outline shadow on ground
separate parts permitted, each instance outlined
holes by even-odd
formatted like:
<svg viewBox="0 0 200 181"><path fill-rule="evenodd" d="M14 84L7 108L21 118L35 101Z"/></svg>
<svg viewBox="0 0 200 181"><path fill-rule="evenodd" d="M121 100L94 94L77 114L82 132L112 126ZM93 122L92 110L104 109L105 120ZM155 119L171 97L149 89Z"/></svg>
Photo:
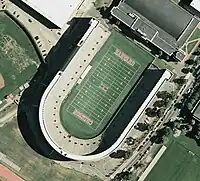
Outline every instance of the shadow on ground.
<svg viewBox="0 0 200 181"><path fill-rule="evenodd" d="M77 50L78 49L77 44L80 40L89 27L89 23L90 19L86 18L78 19L79 18L74 18L71 23L71 27L66 31L60 39L58 43L53 47L47 56L45 61L46 63L41 63L40 67L39 67L37 72L30 82L30 87L24 91L19 103L18 114L17 119L18 117L18 122L19 128L25 140L33 150L42 155L48 158L56 160L68 160L55 151L53 149L47 142L42 133L39 124L39 106L41 98L46 88L49 84L57 72L67 65L70 61L70 59Z"/></svg>

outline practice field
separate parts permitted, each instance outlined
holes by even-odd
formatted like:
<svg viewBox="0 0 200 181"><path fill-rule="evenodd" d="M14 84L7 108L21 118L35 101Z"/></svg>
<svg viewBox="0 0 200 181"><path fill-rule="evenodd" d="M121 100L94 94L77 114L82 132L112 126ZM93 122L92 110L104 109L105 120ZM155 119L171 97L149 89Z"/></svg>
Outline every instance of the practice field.
<svg viewBox="0 0 200 181"><path fill-rule="evenodd" d="M0 73L1 77L0 81L0 100L6 95L17 89L19 86L23 85L27 81L31 79L31 78L36 72L40 62L39 57L31 42L28 37L22 29L8 16L4 12L0 12L0 66Z"/></svg>
<svg viewBox="0 0 200 181"><path fill-rule="evenodd" d="M96 136L102 132L125 97L141 75L145 68L153 61L154 57L143 49L117 32L113 32L107 41L91 62L92 67L80 85L77 84L62 104L60 113L62 124L69 133L79 138L88 139Z"/></svg>
<svg viewBox="0 0 200 181"><path fill-rule="evenodd" d="M191 142L192 140L185 138L184 142L176 140L174 140L157 163L145 180L146 181L196 181L200 180L200 174L199 170L200 166L200 159L199 154L200 149L194 144L196 143ZM199 153L197 154L196 153L197 149Z"/></svg>

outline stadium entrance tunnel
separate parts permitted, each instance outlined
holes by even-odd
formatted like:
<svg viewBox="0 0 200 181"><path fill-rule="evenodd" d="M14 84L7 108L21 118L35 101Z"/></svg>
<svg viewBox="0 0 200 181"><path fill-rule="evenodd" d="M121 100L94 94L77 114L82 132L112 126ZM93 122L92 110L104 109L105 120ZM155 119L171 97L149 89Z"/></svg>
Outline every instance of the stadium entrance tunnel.
<svg viewBox="0 0 200 181"><path fill-rule="evenodd" d="M24 91L19 102L17 117L19 128L22 135L24 139L31 148L39 154L43 156L54 160L67 161L71 159L65 157L60 154L52 148L45 138L41 130L39 123L39 106L41 98L47 86L52 80L58 71L68 64L69 57L75 52L77 48L77 44L85 33L88 28L88 24L90 19L86 18L84 19L74 18L72 22L72 26L63 34L59 41L55 46L49 53L46 58L45 63L41 63L35 75L29 83L30 86Z"/></svg>

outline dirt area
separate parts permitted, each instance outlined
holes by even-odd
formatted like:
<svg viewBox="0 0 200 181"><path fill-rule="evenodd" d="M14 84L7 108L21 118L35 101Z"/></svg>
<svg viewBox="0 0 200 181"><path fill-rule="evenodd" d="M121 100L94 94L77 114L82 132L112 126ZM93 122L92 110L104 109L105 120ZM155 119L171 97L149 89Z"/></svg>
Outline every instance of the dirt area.
<svg viewBox="0 0 200 181"><path fill-rule="evenodd" d="M5 85L3 76L0 74L0 89L2 89Z"/></svg>

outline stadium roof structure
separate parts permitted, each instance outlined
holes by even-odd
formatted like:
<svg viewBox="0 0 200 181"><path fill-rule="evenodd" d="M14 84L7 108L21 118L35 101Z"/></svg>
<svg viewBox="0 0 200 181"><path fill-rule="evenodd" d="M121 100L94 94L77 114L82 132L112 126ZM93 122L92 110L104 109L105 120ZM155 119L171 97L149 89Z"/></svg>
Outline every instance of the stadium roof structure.
<svg viewBox="0 0 200 181"><path fill-rule="evenodd" d="M122 0L117 7L115 7L111 10L111 14L121 21L142 37L143 39L147 40L165 52L166 54L171 55L178 50L178 49L186 40L197 25L199 21L195 17L185 10L170 0Z"/></svg>
<svg viewBox="0 0 200 181"><path fill-rule="evenodd" d="M50 21L60 28L62 28L70 19L73 14L78 8L82 3L85 0L55 0L57 1L49 0L20 0L22 1L36 11L42 15Z"/></svg>
<svg viewBox="0 0 200 181"><path fill-rule="evenodd" d="M142 101L135 113L126 124L122 120L121 123L125 124L123 130L121 126L117 129L116 115L122 108L125 101L135 86L141 78L143 73L155 58L155 57L142 47L135 43L116 31L110 31L95 20L91 20L91 26L77 45L79 48L68 64L61 69L55 76L44 92L40 102L39 111L39 121L42 132L48 142L57 152L66 157L75 160L90 161L99 160L113 152L119 147L138 120L141 115L163 83L171 77L171 73L167 71L163 71L159 78L155 83L144 101ZM106 132L115 122L115 133L120 132L115 140L107 147L102 150L99 147L107 141L104 136L111 133Z"/></svg>

